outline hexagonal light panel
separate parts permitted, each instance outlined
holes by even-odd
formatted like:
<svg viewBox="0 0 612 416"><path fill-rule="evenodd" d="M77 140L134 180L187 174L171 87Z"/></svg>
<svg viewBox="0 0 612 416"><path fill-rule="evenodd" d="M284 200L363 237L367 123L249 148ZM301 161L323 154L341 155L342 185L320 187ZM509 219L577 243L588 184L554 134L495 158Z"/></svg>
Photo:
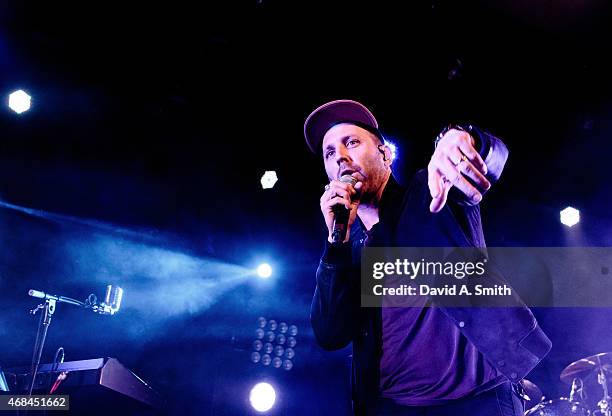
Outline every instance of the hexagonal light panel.
<svg viewBox="0 0 612 416"><path fill-rule="evenodd" d="M264 175L261 178L261 184L263 189L269 189L273 188L276 183L279 180L275 171L265 171Z"/></svg>
<svg viewBox="0 0 612 416"><path fill-rule="evenodd" d="M580 220L580 211L570 206L567 207L560 212L560 219L561 223L569 227L576 225Z"/></svg>
<svg viewBox="0 0 612 416"><path fill-rule="evenodd" d="M21 90L17 90L9 95L9 99L8 104L9 106L15 113L20 114L30 109L31 105L31 98L25 91Z"/></svg>

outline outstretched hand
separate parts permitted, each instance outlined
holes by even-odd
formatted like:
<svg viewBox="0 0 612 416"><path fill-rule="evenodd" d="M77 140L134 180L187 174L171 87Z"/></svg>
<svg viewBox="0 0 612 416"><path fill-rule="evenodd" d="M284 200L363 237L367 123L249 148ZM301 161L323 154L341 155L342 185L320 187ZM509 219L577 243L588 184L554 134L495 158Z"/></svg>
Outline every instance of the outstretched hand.
<svg viewBox="0 0 612 416"><path fill-rule="evenodd" d="M451 128L440 140L428 165L428 185L432 199L429 210L434 214L440 211L446 203L450 189L454 186L466 196L466 202L473 205L478 204L482 199L482 195L478 188L487 191L492 184L486 179L487 167L476 149L474 140L467 132ZM466 178L470 179L477 187L470 183Z"/></svg>

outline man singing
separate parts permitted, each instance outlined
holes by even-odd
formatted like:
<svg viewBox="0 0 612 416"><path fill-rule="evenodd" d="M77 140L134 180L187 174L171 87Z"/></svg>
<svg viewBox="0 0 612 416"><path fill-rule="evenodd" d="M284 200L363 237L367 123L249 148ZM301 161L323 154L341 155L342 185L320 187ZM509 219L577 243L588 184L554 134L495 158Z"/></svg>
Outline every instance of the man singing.
<svg viewBox="0 0 612 416"><path fill-rule="evenodd" d="M538 325L532 313L524 304L511 308L439 308L426 296L416 297L411 307L360 308L360 251L363 246L390 247L485 247L478 205L486 191L499 179L509 152L501 140L472 126L453 126L442 131L436 140L435 150L427 169L418 172L406 189L396 182L391 173L391 150L385 143L373 114L362 104L349 100L338 100L321 105L308 116L304 129L307 144L312 151L321 156L329 181L319 202L328 230L326 246L316 273L316 288L311 309L311 322L317 341L323 349L334 350L353 344L351 384L354 414L457 416L517 416L523 414L522 403L516 392L517 383L535 367L550 349L551 343ZM346 236L338 240L333 225L338 206L343 206L348 214ZM339 180L343 175L350 175L353 181Z"/></svg>

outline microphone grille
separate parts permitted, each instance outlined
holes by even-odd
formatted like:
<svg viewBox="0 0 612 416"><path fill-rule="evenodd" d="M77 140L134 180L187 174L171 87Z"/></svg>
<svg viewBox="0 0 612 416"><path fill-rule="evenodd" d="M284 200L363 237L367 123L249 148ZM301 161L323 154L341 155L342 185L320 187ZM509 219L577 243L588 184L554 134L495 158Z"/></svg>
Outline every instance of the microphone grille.
<svg viewBox="0 0 612 416"><path fill-rule="evenodd" d="M341 182L350 184L353 186L359 181L351 175L344 175L339 179L340 181Z"/></svg>

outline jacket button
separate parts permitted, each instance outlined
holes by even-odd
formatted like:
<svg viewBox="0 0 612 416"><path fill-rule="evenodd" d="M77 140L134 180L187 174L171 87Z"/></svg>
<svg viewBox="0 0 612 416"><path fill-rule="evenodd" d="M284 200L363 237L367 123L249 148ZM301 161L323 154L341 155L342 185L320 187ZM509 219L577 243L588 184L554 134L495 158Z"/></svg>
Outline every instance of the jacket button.
<svg viewBox="0 0 612 416"><path fill-rule="evenodd" d="M501 367L505 366L505 362L504 360L500 360L499 362L498 360L498 366Z"/></svg>
<svg viewBox="0 0 612 416"><path fill-rule="evenodd" d="M517 373L514 372L510 374L511 379L513 379L513 380L517 378Z"/></svg>
<svg viewBox="0 0 612 416"><path fill-rule="evenodd" d="M464 321L460 321L459 323L459 327L463 328L465 326L465 322Z"/></svg>

